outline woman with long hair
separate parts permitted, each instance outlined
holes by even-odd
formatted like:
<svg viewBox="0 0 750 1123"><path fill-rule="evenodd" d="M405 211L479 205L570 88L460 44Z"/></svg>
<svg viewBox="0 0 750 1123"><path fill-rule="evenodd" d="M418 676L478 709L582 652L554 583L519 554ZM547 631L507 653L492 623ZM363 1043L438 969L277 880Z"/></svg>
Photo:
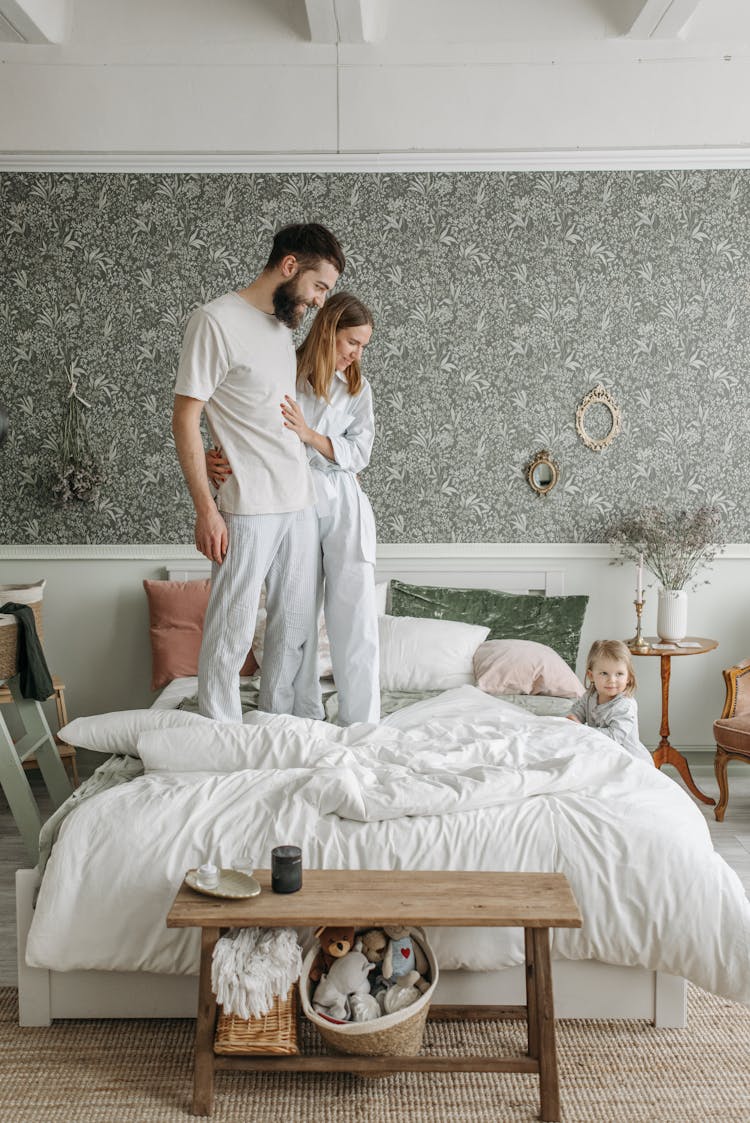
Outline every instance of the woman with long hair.
<svg viewBox="0 0 750 1123"><path fill-rule="evenodd" d="M350 293L342 292L332 295L317 314L308 335L297 350L297 401L287 396L281 406L284 426L292 430L306 447L315 485L320 547L320 571L325 619L330 642L332 667L338 694L338 720L343 724L379 721L380 711L378 625L375 587L376 534L373 510L356 477L368 465L374 439L374 419L371 389L361 370L361 358L373 332L373 316L367 307ZM220 452L208 454L209 474L216 484L226 478L228 465Z"/></svg>

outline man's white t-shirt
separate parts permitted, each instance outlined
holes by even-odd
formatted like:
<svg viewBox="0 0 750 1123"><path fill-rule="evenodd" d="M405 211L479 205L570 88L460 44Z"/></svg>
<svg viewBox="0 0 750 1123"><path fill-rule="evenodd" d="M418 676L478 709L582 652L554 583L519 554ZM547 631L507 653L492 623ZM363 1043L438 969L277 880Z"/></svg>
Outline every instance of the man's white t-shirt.
<svg viewBox="0 0 750 1123"><path fill-rule="evenodd" d="M305 448L295 433L284 427L280 406L286 394L296 398L296 358L290 331L273 316L253 307L236 292L228 293L195 310L187 324L174 392L206 402L205 410L210 436L224 450L233 472L219 490L217 498L219 509L235 515L281 513L299 510L316 502Z"/></svg>

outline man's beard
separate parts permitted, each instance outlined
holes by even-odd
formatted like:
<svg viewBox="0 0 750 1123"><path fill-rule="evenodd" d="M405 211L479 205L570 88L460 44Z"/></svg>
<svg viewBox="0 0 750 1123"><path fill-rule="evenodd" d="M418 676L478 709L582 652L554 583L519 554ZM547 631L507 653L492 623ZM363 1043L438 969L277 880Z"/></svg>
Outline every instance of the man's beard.
<svg viewBox="0 0 750 1123"><path fill-rule="evenodd" d="M310 306L307 302L301 301L299 296L298 277L293 277L288 281L280 284L275 290L272 297L275 317L291 329L295 329L300 326L307 310Z"/></svg>

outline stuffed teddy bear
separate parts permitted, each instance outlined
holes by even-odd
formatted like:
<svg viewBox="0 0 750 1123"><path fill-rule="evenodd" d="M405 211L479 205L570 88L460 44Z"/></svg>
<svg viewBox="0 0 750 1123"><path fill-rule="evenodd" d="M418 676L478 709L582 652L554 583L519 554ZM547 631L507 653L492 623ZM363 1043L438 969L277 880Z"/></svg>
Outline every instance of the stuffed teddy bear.
<svg viewBox="0 0 750 1123"><path fill-rule="evenodd" d="M348 1021L351 1016L350 997L354 995L369 995L370 990L368 976L376 965L370 963L362 952L354 950L339 958L334 960L328 973L322 976L312 995L312 1005L317 1012L338 1021Z"/></svg>
<svg viewBox="0 0 750 1123"><path fill-rule="evenodd" d="M332 927L322 926L316 930L315 935L320 944L320 950L310 970L310 978L314 981L319 980L323 974L329 971L335 960L341 958L351 951L354 946L355 938L353 927Z"/></svg>
<svg viewBox="0 0 750 1123"><path fill-rule="evenodd" d="M382 964L385 957L388 942L388 938L382 928L374 928L364 932L357 936L357 946L361 945L360 949L366 957L368 961L376 965Z"/></svg>
<svg viewBox="0 0 750 1123"><path fill-rule="evenodd" d="M429 984L424 976L429 972L429 965L425 954L420 945L412 940L408 928L401 926L384 926L384 933L389 938L381 969L381 975L388 986L415 987L422 994L429 988Z"/></svg>

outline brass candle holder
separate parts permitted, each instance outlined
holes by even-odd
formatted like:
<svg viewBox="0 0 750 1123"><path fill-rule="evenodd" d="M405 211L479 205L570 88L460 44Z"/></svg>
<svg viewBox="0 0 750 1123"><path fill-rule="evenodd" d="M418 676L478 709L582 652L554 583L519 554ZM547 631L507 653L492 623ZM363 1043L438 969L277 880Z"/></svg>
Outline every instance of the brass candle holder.
<svg viewBox="0 0 750 1123"><path fill-rule="evenodd" d="M631 639L626 642L631 651L640 652L646 652L650 647L643 637L642 632L642 622L641 618L645 601L642 597L641 601L635 600L634 602L637 619L636 635Z"/></svg>

